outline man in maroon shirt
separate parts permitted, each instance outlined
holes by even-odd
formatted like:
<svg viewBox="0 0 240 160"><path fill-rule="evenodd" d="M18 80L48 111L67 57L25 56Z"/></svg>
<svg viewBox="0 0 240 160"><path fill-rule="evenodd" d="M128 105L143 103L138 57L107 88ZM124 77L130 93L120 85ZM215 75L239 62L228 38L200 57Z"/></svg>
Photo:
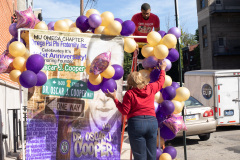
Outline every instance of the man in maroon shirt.
<svg viewBox="0 0 240 160"><path fill-rule="evenodd" d="M159 31L160 29L160 21L158 16L152 13L151 12L151 8L149 4L147 3L143 3L141 7L141 12L134 15L133 16L131 20L135 23L136 29L135 27L135 32L132 34L135 36L147 36L149 32L151 32L153 29L153 27L155 31ZM144 58L141 53L141 50L142 46L140 43L147 43L147 39L145 38L135 38L135 41L139 43L139 49L138 59L144 59ZM139 70L143 68L141 67L139 67Z"/></svg>

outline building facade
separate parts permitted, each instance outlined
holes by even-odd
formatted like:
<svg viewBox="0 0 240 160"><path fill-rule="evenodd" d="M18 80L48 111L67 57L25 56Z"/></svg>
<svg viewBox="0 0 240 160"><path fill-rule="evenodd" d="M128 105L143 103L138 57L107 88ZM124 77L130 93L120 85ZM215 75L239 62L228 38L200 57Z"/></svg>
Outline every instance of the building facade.
<svg viewBox="0 0 240 160"><path fill-rule="evenodd" d="M200 70L201 68L200 62L199 47L200 47L199 44L194 44L196 45L192 45L182 48L183 62L183 71L185 72L193 70Z"/></svg>
<svg viewBox="0 0 240 160"><path fill-rule="evenodd" d="M201 69L239 69L240 67L240 28L239 30L240 22L240 0L197 0L197 11L198 19L199 37L201 61Z"/></svg>

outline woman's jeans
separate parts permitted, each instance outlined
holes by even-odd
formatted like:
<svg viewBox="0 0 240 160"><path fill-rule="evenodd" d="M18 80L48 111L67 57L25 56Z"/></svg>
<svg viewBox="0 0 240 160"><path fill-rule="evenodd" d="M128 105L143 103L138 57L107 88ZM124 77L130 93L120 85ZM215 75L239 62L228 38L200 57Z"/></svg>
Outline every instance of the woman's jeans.
<svg viewBox="0 0 240 160"><path fill-rule="evenodd" d="M135 160L156 160L156 151L157 139L157 135L158 123L156 117L145 115L147 116L137 116L133 117L128 120L128 131L131 148L133 153L134 157Z"/></svg>

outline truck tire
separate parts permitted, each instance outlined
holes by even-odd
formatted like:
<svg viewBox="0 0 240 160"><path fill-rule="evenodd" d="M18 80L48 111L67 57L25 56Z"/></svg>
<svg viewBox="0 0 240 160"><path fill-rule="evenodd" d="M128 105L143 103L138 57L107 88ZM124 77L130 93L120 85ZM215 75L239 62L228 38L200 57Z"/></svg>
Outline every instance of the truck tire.
<svg viewBox="0 0 240 160"><path fill-rule="evenodd" d="M204 134L198 135L201 141L205 141L209 139L210 137L210 133L206 133L208 134Z"/></svg>

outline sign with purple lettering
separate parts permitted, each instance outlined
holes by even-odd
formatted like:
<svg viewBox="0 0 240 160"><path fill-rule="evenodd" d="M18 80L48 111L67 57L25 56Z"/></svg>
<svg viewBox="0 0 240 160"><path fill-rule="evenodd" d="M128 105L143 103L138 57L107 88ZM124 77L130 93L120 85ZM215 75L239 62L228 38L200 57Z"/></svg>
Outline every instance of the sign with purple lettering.
<svg viewBox="0 0 240 160"><path fill-rule="evenodd" d="M39 54L43 56L45 60L45 65L42 70L47 75L48 79L46 83L42 86L29 89L28 98L28 113L26 143L26 160L34 159L43 160L49 159L54 160L87 160L120 160L121 131L121 114L117 109L113 100L105 96L101 89L97 91L91 91L88 87L89 74L87 70L94 58L104 52L111 52L111 57L109 65L117 64L123 66L123 39L119 37L104 36L89 34L83 34L47 31L29 30L29 50L31 54ZM117 97L122 100L122 79L116 81L117 85Z"/></svg>

